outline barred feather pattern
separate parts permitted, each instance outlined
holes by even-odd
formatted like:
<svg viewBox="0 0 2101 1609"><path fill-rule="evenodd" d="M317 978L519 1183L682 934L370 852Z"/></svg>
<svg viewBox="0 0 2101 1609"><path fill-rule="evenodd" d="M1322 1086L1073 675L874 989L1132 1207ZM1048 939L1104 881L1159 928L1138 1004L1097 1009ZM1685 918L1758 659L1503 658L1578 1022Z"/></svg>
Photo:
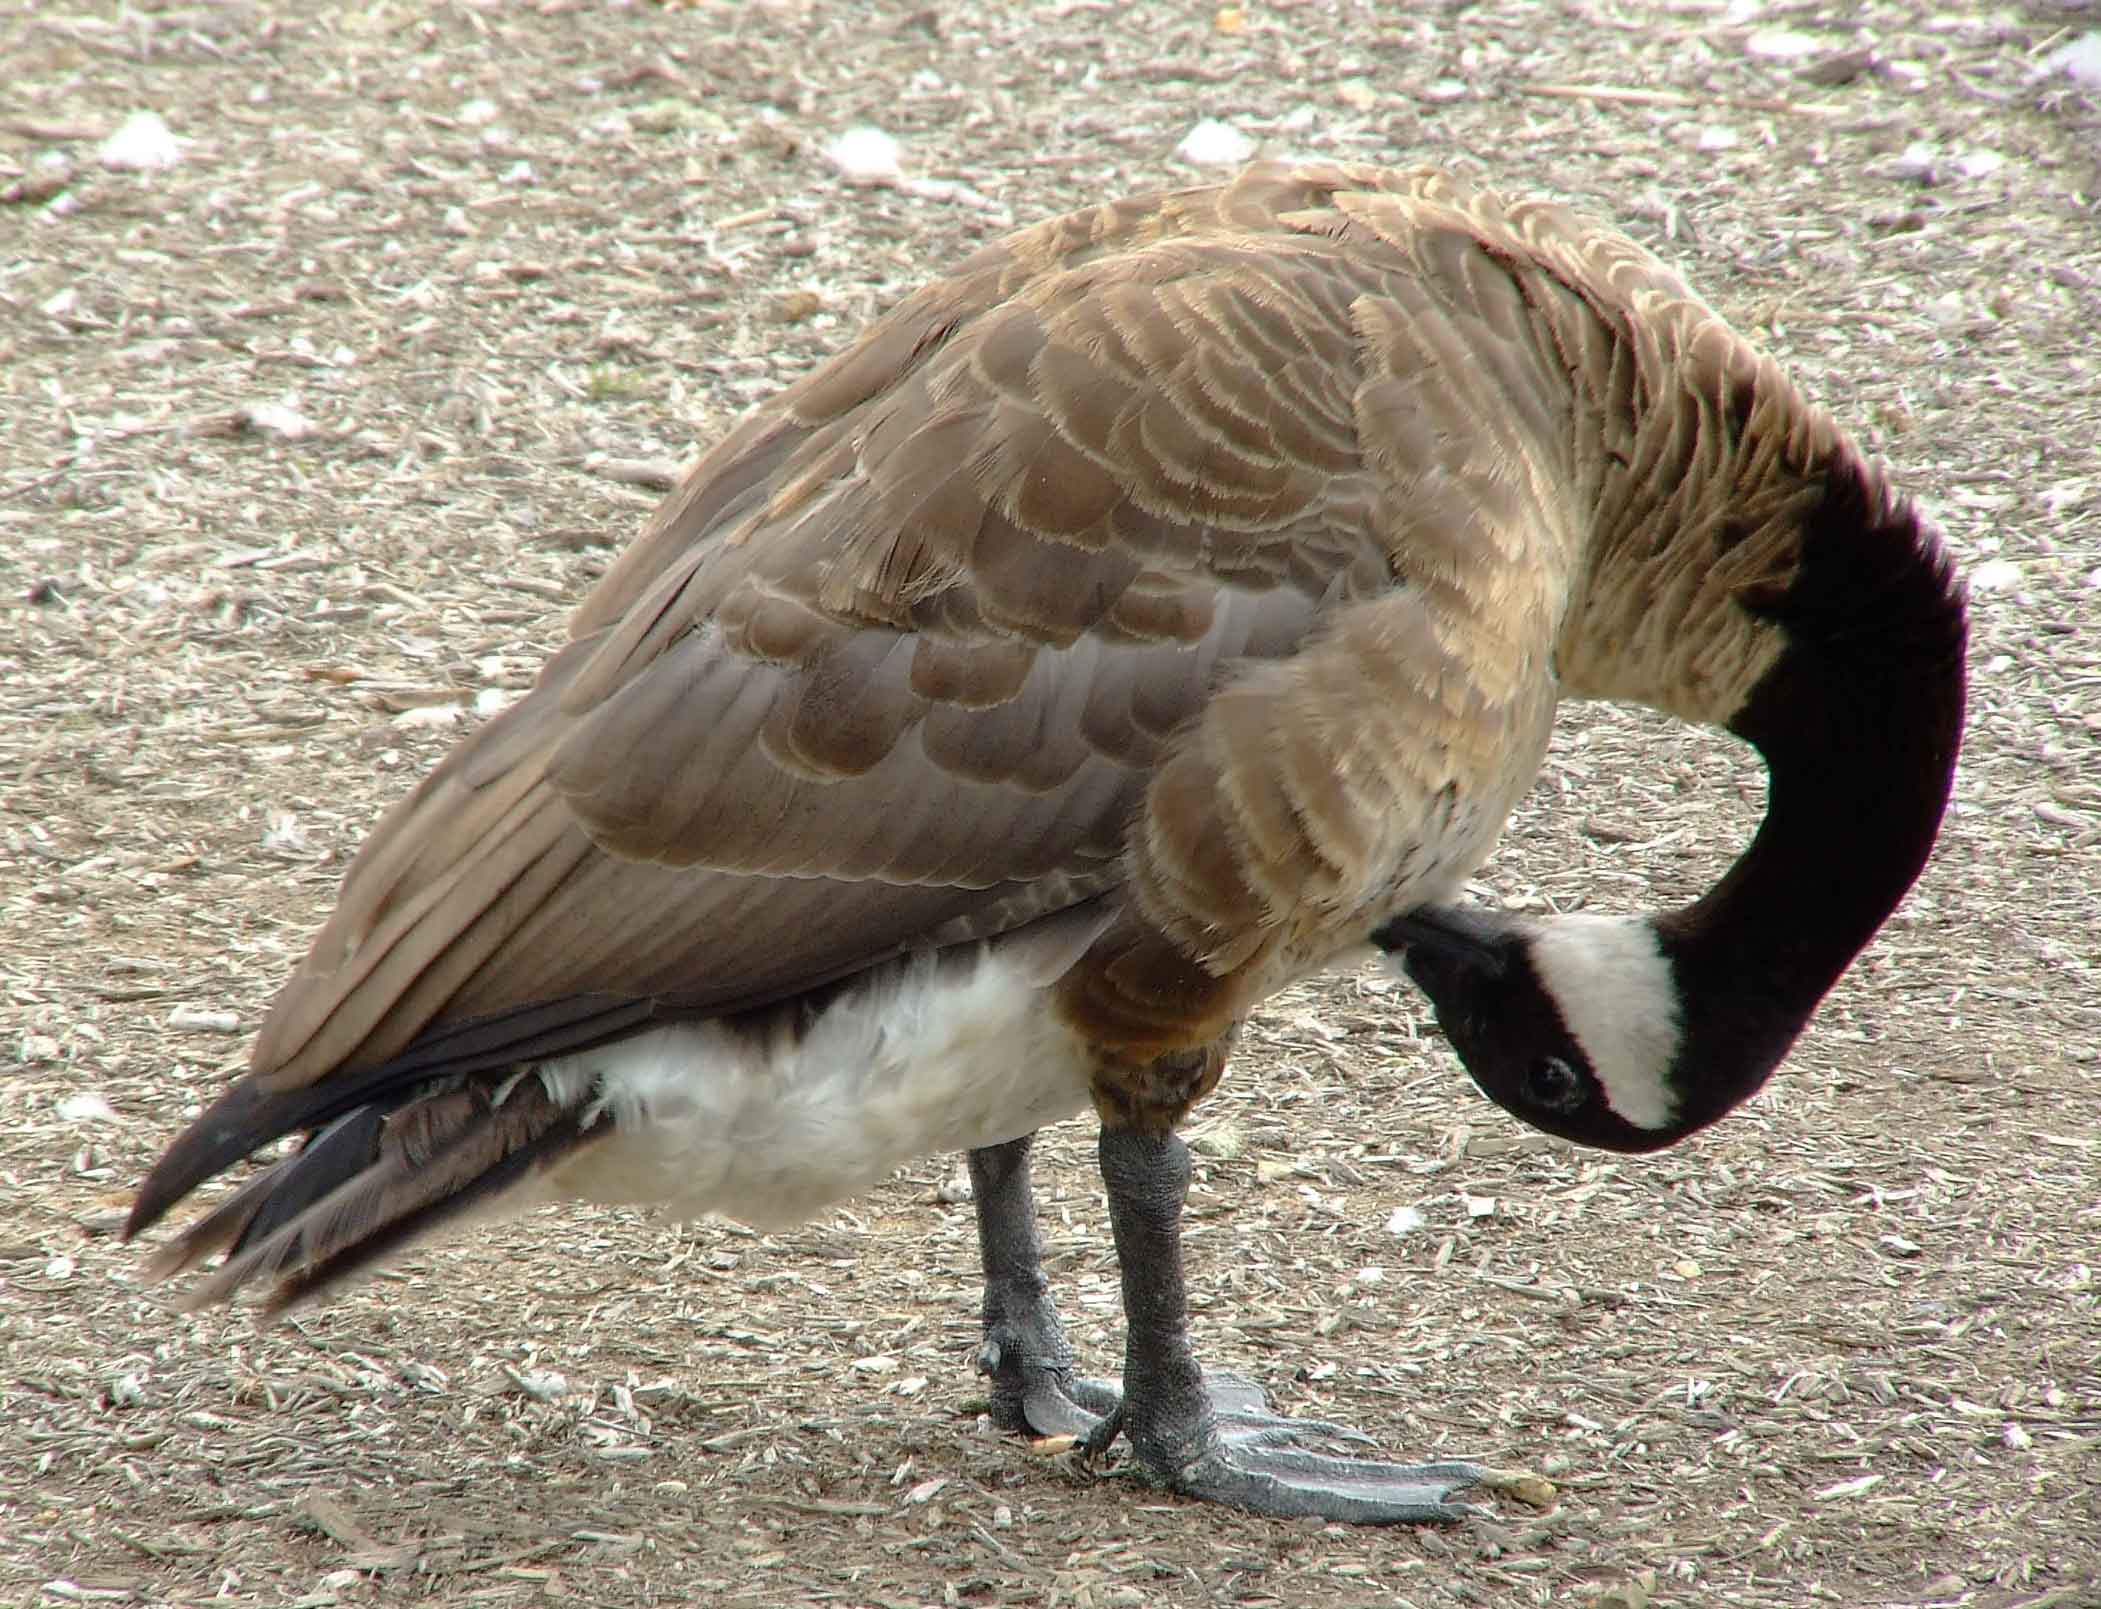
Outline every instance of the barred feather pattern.
<svg viewBox="0 0 2101 1609"><path fill-rule="evenodd" d="M271 1275L307 1280L595 1139L583 1115L512 1072L600 1033L608 998L654 1022L796 1008L911 952L990 941L1084 904L1103 913L1046 989L1058 1021L1092 1050L1097 1103L1132 1120L1168 1123L1218 1075L1215 1049L1262 996L1334 956L1391 913L1448 897L1480 862L1537 769L1562 695L1632 699L1694 720L1725 722L1784 650L1784 632L1762 609L1800 570L1802 513L1837 473L1893 498L1826 417L1650 253L1554 204L1508 201L1439 171L1261 163L1225 184L1116 201L1020 231L903 301L844 353L751 414L706 455L584 602L533 693L472 734L379 824L346 876L337 907L265 1021L247 1081L148 1180L135 1229L243 1151L299 1128L315 1138L177 1241L170 1267L230 1251L204 1297ZM484 1025L492 1048L427 1068L421 1048ZM530 1042L506 1042L501 1024L533 1013Z"/></svg>

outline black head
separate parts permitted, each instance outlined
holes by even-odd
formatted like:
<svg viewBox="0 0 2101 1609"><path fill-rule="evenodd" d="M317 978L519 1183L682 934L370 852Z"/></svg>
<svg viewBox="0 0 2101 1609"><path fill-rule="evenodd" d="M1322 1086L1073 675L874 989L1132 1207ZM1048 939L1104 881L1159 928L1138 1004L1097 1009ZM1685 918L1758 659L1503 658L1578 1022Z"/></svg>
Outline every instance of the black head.
<svg viewBox="0 0 2101 1609"><path fill-rule="evenodd" d="M1504 1109L1531 1126L1584 1145L1624 1152L1654 1151L1681 1139L1692 1125L1681 1124L1670 1088L1670 1056L1653 1042L1617 1033L1599 1036L1622 1061L1605 1079L1573 1032L1543 973L1536 944L1543 927L1492 913L1449 907L1424 907L1394 919L1372 933L1372 942L1390 954L1431 1000L1440 1026L1478 1087ZM1619 996L1636 1015L1649 1007L1657 984L1636 959L1631 967L1603 973L1592 997L1609 1008Z"/></svg>

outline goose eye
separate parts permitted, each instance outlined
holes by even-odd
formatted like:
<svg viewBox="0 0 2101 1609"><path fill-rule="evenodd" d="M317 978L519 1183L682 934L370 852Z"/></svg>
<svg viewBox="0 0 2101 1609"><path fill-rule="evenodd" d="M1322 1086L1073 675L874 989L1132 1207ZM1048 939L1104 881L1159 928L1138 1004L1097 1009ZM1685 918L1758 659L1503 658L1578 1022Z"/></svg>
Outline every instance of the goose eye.
<svg viewBox="0 0 2101 1609"><path fill-rule="evenodd" d="M1581 1105L1585 1097L1584 1082L1567 1061L1557 1057L1546 1057L1534 1063L1527 1071L1523 1080L1523 1093L1529 1102L1553 1112L1568 1112Z"/></svg>

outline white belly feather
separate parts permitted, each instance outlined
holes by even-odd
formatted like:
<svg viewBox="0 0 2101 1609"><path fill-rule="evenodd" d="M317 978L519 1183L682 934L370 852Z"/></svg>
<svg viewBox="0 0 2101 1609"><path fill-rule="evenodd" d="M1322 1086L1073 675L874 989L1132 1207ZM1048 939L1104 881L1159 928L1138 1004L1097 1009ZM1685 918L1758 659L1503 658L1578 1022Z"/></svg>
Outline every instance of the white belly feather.
<svg viewBox="0 0 2101 1609"><path fill-rule="evenodd" d="M888 968L844 990L807 1024L702 1022L674 1025L541 1065L536 1074L558 1100L585 1102L613 1131L546 1175L541 1199L653 1204L685 1218L714 1212L769 1229L801 1222L922 1156L1001 1143L1081 1110L1088 1102L1087 1060L1079 1039L1050 1015L1042 974L1018 958L987 950L970 962Z"/></svg>

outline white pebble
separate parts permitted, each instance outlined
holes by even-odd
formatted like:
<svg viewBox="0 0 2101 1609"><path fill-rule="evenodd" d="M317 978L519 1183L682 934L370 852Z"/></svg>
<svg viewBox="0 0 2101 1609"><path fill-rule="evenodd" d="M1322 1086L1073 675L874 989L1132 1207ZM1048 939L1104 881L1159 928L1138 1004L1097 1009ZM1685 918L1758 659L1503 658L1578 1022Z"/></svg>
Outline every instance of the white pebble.
<svg viewBox="0 0 2101 1609"><path fill-rule="evenodd" d="M268 812L262 843L263 850L276 853L301 854L310 849L310 842L295 813L276 807Z"/></svg>
<svg viewBox="0 0 2101 1609"><path fill-rule="evenodd" d="M232 1034L239 1032L240 1024L237 1014L229 1011L216 1011L190 1007L177 1007L169 1015L165 1022L170 1029L181 1031L194 1031Z"/></svg>
<svg viewBox="0 0 2101 1609"><path fill-rule="evenodd" d="M881 129L868 125L857 125L846 130L826 148L826 156L847 178L861 182L878 182L894 180L901 176L900 146L895 138Z"/></svg>
<svg viewBox="0 0 2101 1609"><path fill-rule="evenodd" d="M2101 87L2101 31L2091 31L2052 52L2043 62L2045 73L2061 73L2082 84Z"/></svg>
<svg viewBox="0 0 2101 1609"><path fill-rule="evenodd" d="M537 1369L520 1370L506 1366L504 1372L518 1389L529 1397L542 1402L554 1400L568 1393L570 1388L565 1376L558 1371Z"/></svg>
<svg viewBox="0 0 2101 1609"><path fill-rule="evenodd" d="M1994 559L1975 566L1969 573L1969 581L1972 592L1987 592L2003 590L2014 585L2020 580L2022 572L2018 562L2004 559Z"/></svg>
<svg viewBox="0 0 2101 1609"><path fill-rule="evenodd" d="M1755 57L1777 60L1791 60L1812 55L1822 48L1822 42L1813 36L1796 30L1779 29L1753 31L1744 42L1745 53Z"/></svg>
<svg viewBox="0 0 2101 1609"><path fill-rule="evenodd" d="M412 707L395 715L392 722L397 728L412 730L435 730L447 727L458 721L464 713L463 706L455 703Z"/></svg>
<svg viewBox="0 0 2101 1609"><path fill-rule="evenodd" d="M1937 147L1926 142L1914 142L1888 164L1888 170L1894 177L1930 184L1935 176L1939 155Z"/></svg>
<svg viewBox="0 0 2101 1609"><path fill-rule="evenodd" d="M116 171L155 171L172 167L182 160L181 145L164 120L156 113L143 111L134 114L103 142L98 154L101 165Z"/></svg>
<svg viewBox="0 0 2101 1609"><path fill-rule="evenodd" d="M1195 124L1176 147L1176 152L1183 160L1200 165L1235 165L1248 160L1255 150L1255 142L1251 137L1229 123L1213 119L1204 119Z"/></svg>
<svg viewBox="0 0 2101 1609"><path fill-rule="evenodd" d="M65 1097L56 1108L61 1119L72 1122L116 1122L119 1116L104 1096L94 1091L85 1091Z"/></svg>
<svg viewBox="0 0 2101 1609"><path fill-rule="evenodd" d="M263 402L248 405L240 411L247 428L288 441L302 439L314 434L317 428L313 421L291 407L277 403Z"/></svg>

